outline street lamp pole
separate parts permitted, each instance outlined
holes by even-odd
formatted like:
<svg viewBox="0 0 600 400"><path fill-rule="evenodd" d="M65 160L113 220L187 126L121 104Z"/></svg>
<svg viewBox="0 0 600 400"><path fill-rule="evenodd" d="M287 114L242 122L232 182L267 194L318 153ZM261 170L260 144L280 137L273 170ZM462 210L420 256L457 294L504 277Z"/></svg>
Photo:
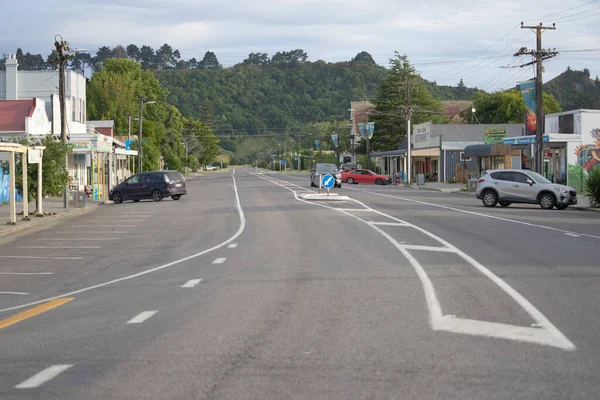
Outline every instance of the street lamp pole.
<svg viewBox="0 0 600 400"><path fill-rule="evenodd" d="M143 172L142 168L143 150L143 106L146 104L153 104L157 102L153 101L145 102L146 97L138 94L139 106L139 123L138 146L138 172Z"/></svg>

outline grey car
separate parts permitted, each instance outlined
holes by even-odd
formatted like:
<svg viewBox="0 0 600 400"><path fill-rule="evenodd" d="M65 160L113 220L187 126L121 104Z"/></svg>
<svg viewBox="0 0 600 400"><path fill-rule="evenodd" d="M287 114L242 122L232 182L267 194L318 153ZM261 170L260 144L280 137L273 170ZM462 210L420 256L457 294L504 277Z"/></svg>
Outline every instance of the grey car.
<svg viewBox="0 0 600 400"><path fill-rule="evenodd" d="M545 178L541 175L535 172L527 170L494 170L488 172L478 180L476 194L477 199L481 199L483 203L486 207L493 207L499 204L504 207L506 207L513 203L519 203L538 204L544 209L551 209L555 207L560 210L564 210L570 205L577 204L577 193L575 189L564 185L555 184Z"/></svg>
<svg viewBox="0 0 600 400"><path fill-rule="evenodd" d="M311 187L320 187L320 176L330 174L334 176L335 182L334 186L340 188L342 187L342 175L338 167L334 164L321 163L317 163L315 169L311 170L311 174L310 179Z"/></svg>

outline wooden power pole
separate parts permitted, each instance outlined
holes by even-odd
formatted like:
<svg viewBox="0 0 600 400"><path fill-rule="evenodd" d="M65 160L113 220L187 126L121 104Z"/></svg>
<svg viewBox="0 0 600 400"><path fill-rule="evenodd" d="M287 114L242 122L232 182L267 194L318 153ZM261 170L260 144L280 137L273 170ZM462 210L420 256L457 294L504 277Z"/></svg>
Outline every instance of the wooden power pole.
<svg viewBox="0 0 600 400"><path fill-rule="evenodd" d="M542 32L546 30L556 30L555 23L551 26L545 26L541 23L535 26L525 26L521 22L521 28L535 30L537 42L536 50L529 50L525 48L521 48L514 56L529 55L536 57L534 61L519 66L523 67L536 64L536 154L535 158L536 168L536 172L543 174L543 146L544 124L543 101L543 80L542 76L543 72L543 61L550 58L555 57L558 53L552 50L546 50L542 48Z"/></svg>

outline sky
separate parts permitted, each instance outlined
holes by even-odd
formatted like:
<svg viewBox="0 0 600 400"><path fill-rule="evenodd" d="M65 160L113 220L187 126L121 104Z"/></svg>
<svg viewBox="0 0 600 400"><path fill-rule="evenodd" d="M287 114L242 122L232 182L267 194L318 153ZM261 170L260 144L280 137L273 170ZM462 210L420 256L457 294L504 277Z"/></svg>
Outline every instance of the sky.
<svg viewBox="0 0 600 400"><path fill-rule="evenodd" d="M545 62L544 81L548 81L570 67L578 70L589 68L593 79L600 71L600 0L469 0L423 0L419 1L393 0L88 0L23 0L3 9L3 23L0 27L0 53L13 53L19 46L26 52L49 54L56 34L60 34L73 48L87 49L94 54L98 47L133 44L159 47L165 43L180 51L184 59L194 58L201 59L206 51L213 51L225 67L241 62L251 52L273 53L301 48L308 53L309 61L323 60L329 62L347 61L361 51L368 51L378 64L386 66L395 51L406 54L424 78L441 84L456 85L461 78L467 86L492 91L514 87L517 82L534 77L533 67L517 68L521 64L531 61L531 56L513 57L520 47L535 48L535 32L519 25L556 24L556 29L543 32L543 48L557 48L559 55Z"/></svg>

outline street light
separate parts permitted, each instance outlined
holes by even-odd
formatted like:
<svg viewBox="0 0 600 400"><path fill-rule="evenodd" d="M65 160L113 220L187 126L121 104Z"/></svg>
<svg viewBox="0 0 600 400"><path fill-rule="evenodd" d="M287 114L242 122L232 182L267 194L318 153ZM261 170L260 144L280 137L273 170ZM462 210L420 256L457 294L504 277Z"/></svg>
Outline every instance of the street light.
<svg viewBox="0 0 600 400"><path fill-rule="evenodd" d="M139 144L138 153L138 172L142 172L143 143L142 137L143 133L143 105L148 104L155 104L157 101L145 101L145 97L141 95L138 95L139 103L139 131L138 140Z"/></svg>

